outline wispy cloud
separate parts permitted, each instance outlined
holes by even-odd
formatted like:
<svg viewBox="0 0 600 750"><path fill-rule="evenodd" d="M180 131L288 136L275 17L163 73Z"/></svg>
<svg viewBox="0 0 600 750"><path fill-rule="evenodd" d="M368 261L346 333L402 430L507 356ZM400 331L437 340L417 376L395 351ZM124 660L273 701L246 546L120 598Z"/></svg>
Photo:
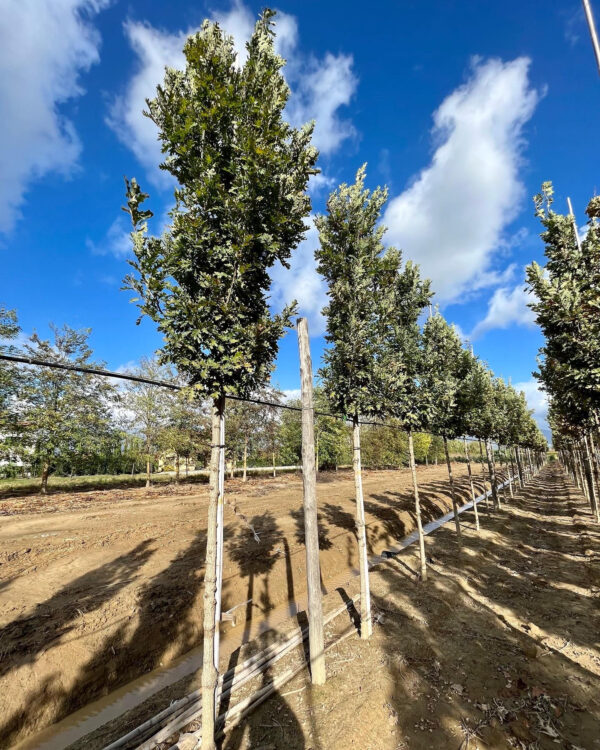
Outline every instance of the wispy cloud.
<svg viewBox="0 0 600 750"><path fill-rule="evenodd" d="M532 300L532 295L524 289L524 281L513 288L501 287L495 290L489 302L486 316L474 328L470 335L471 340L479 338L485 333L494 329L505 329L513 325L520 325L530 327L535 325L536 318L535 313L527 306Z"/></svg>

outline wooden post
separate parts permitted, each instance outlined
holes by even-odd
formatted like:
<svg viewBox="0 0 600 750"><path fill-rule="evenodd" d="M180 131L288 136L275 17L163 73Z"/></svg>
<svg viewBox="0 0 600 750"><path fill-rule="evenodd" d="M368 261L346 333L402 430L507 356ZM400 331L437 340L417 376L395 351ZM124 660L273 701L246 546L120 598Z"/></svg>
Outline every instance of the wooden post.
<svg viewBox="0 0 600 750"><path fill-rule="evenodd" d="M443 436L443 441L448 472L451 492L452 503L457 536L457 542L460 547L462 544L462 536L458 512L458 508L451 465L446 436Z"/></svg>
<svg viewBox="0 0 600 750"><path fill-rule="evenodd" d="M474 516L475 514L476 530L478 531L480 530L480 526L478 514L477 504L475 501L475 492L473 480L470 456L469 454L467 441L466 437L463 438L464 444L464 450L468 468L468 473L473 504Z"/></svg>
<svg viewBox="0 0 600 750"><path fill-rule="evenodd" d="M302 466L306 561L308 601L309 643L311 678L313 684L322 685L326 680L326 674L324 654L324 631L322 607L318 531L314 434L313 380L307 320L299 317L297 324L300 364L302 415Z"/></svg>
<svg viewBox="0 0 600 750"><path fill-rule="evenodd" d="M222 395L214 400L212 408L212 430L210 476L210 489L208 511L206 556L204 586L203 647L202 686L202 750L215 750L216 691L218 676L218 660L220 608L220 581L222 581L222 569L219 573L219 565L222 561L223 501L224 465L224 419L225 399ZM221 519L219 526L219 515Z"/></svg>
<svg viewBox="0 0 600 750"><path fill-rule="evenodd" d="M594 20L589 0L582 0L585 13L590 33L593 48L598 68L600 73L600 43L599 43Z"/></svg>
<svg viewBox="0 0 600 750"><path fill-rule="evenodd" d="M417 524L420 555L420 565L421 579L426 581L427 575L426 557L420 507L420 502L414 454L414 449L412 431L408 430L409 463L412 476L415 505L415 509Z"/></svg>
<svg viewBox="0 0 600 750"><path fill-rule="evenodd" d="M485 468L485 464L483 454L482 442L480 438L478 438L480 457L483 486L485 498L486 512L489 512L489 495L487 494L486 479ZM491 482L490 484L490 490L491 488Z"/></svg>
<svg viewBox="0 0 600 750"><path fill-rule="evenodd" d="M490 449L489 441L487 439L485 443L488 466L492 496L492 503L495 510L500 510L500 503L497 489L497 485L495 471Z"/></svg>

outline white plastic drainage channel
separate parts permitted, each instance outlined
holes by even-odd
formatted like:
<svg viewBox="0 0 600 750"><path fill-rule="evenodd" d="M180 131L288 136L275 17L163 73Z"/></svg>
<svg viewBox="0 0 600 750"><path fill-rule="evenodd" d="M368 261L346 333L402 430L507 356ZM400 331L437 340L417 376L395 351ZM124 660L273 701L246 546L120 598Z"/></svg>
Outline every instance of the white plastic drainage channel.
<svg viewBox="0 0 600 750"><path fill-rule="evenodd" d="M380 556L375 556L369 560L369 568L390 557L398 554L403 550L418 540L418 531L414 531L406 537L400 541L399 546L392 547ZM428 535L454 518L454 512L452 511L442 517L425 525L423 528L424 535ZM458 508L458 515L472 508L474 503L479 503L487 497L491 496L492 490L490 489L464 505ZM516 480L517 476L511 476L508 480L498 485L498 489L505 487Z"/></svg>

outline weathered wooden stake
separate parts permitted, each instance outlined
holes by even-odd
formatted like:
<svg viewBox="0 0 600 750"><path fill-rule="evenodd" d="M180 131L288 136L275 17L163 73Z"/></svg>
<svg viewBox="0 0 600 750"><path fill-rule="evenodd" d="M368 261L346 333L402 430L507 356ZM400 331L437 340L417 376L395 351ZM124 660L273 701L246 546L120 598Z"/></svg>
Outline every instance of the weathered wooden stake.
<svg viewBox="0 0 600 750"><path fill-rule="evenodd" d="M426 581L427 573L426 557L422 524L418 486L414 453L414 449L412 431L409 429L408 434L409 460L410 468L412 476L415 505L415 511L417 523L420 557L420 565L421 579Z"/></svg>
<svg viewBox="0 0 600 750"><path fill-rule="evenodd" d="M468 449L467 439L464 436L464 450L468 468L468 473L473 504L473 508L475 517L476 529L478 531L480 530L480 526L477 505L475 501L475 492L472 473L471 461Z"/></svg>
<svg viewBox="0 0 600 750"><path fill-rule="evenodd" d="M308 601L309 643L311 677L313 684L322 685L326 680L326 674L324 654L324 631L321 592L316 487L314 431L313 379L307 320L299 317L297 324L300 364L302 415L302 455L303 497Z"/></svg>
<svg viewBox="0 0 600 750"><path fill-rule="evenodd" d="M458 508L451 465L448 448L447 439L444 435L443 440L450 485L452 502L457 536L457 542L460 547L462 544L462 536L458 512Z"/></svg>

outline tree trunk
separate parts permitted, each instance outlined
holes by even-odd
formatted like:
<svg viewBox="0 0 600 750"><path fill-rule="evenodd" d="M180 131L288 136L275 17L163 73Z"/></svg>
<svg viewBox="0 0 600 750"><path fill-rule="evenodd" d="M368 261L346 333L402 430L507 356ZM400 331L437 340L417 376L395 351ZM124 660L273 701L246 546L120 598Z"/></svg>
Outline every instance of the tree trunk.
<svg viewBox="0 0 600 750"><path fill-rule="evenodd" d="M480 526L478 514L477 504L475 501L476 497L473 480L472 472L471 461L468 449L468 445L466 437L463 439L464 443L464 450L468 468L468 473L473 504L474 516L475 516L476 530L478 531L480 530Z"/></svg>
<svg viewBox="0 0 600 750"><path fill-rule="evenodd" d="M219 533L218 525L219 507L223 502L220 479L223 449L222 442L222 422L224 417L225 401L224 396L214 400L212 410L212 432L210 474L210 489L208 510L204 591L202 693L202 750L215 750L216 691L218 675L217 630L218 591Z"/></svg>
<svg viewBox="0 0 600 750"><path fill-rule="evenodd" d="M498 483L498 476L496 473L496 468L494 450L492 444L491 449L492 464L496 478L497 485L500 484L498 495L502 494L503 502L506 502L506 494L505 487L503 487L502 474L500 472L500 480ZM500 458L499 459L501 469L502 473L502 462ZM498 444L498 452L500 451L500 447ZM499 507L501 507L500 502L499 503Z"/></svg>
<svg viewBox="0 0 600 750"><path fill-rule="evenodd" d="M587 437L584 432L585 460L585 472L586 476L591 507L593 513L595 517L596 522L600 523L600 512L598 506L598 500L594 484L591 462L591 456Z"/></svg>
<svg viewBox="0 0 600 750"><path fill-rule="evenodd" d="M449 478L451 492L452 504L454 513L454 517L457 535L457 542L460 547L462 544L462 537L455 490L451 464L448 449L447 439L444 435L443 439L446 461Z"/></svg>
<svg viewBox="0 0 600 750"><path fill-rule="evenodd" d="M147 488L151 486L151 465L150 446L151 445L147 444L147 448L146 469L146 486Z"/></svg>
<svg viewBox="0 0 600 750"><path fill-rule="evenodd" d="M178 453L176 453L175 456L175 484L179 484L180 480L180 457Z"/></svg>
<svg viewBox="0 0 600 750"><path fill-rule="evenodd" d="M427 572L426 557L421 515L419 492L414 454L413 436L411 429L408 433L409 463L412 477L418 535L420 558L420 566L421 580L426 580L427 576Z"/></svg>
<svg viewBox="0 0 600 750"><path fill-rule="evenodd" d="M360 426L358 416L356 413L353 417L353 464L356 499L356 529L359 552L359 561L361 592L361 637L365 639L370 637L372 629L370 594L367 547L361 465Z"/></svg>
<svg viewBox="0 0 600 750"><path fill-rule="evenodd" d="M315 447L316 457L316 472L318 475L319 471L319 434L317 431Z"/></svg>
<svg viewBox="0 0 600 750"><path fill-rule="evenodd" d="M591 503L585 478L585 473L583 463L582 452L580 447L577 447L575 452L577 459L579 475L579 486L586 499Z"/></svg>
<svg viewBox="0 0 600 750"><path fill-rule="evenodd" d="M135 463L133 463L132 466L131 476L133 477L134 476L135 468Z"/></svg>
<svg viewBox="0 0 600 750"><path fill-rule="evenodd" d="M489 497L487 488L486 483L485 464L483 454L482 442L480 438L478 440L479 446L481 469L482 479L483 483L484 495L486 508L486 512L489 512ZM490 484L490 492L491 490L491 482Z"/></svg>
<svg viewBox="0 0 600 750"><path fill-rule="evenodd" d="M234 479L235 475L235 458L233 455L232 458L230 466L230 479Z"/></svg>
<svg viewBox="0 0 600 750"><path fill-rule="evenodd" d="M275 477L276 477L276 471L275 456L275 452L272 452L272 476Z"/></svg>
<svg viewBox="0 0 600 750"><path fill-rule="evenodd" d="M247 480L247 460L248 442L248 438L246 437L244 442L243 461L243 481L246 482Z"/></svg>
<svg viewBox="0 0 600 750"><path fill-rule="evenodd" d="M600 495L600 473L598 463L592 431L590 431L589 438L593 472L594 474L596 490L596 497L598 498Z"/></svg>
<svg viewBox="0 0 600 750"><path fill-rule="evenodd" d="M49 473L49 465L46 461L43 465L41 477L41 494L47 494L48 481Z"/></svg>
<svg viewBox="0 0 600 750"><path fill-rule="evenodd" d="M510 464L511 480L510 478L511 497L514 497L513 483L516 476L515 467L513 456L513 452L514 450L513 446L507 446L509 451Z"/></svg>
<svg viewBox="0 0 600 750"><path fill-rule="evenodd" d="M492 460L489 442L485 441L486 452L492 497L492 503L495 510L500 510L500 503L497 488L497 484L493 461Z"/></svg>
<svg viewBox="0 0 600 750"><path fill-rule="evenodd" d="M300 365L302 414L302 465L304 521L309 623L309 651L312 683L320 686L326 682L326 671L324 655L324 628L322 608L321 579L319 553L319 541L316 490L316 477L314 443L314 415L312 366L307 322L305 318L300 318L297 323Z"/></svg>
<svg viewBox="0 0 600 750"><path fill-rule="evenodd" d="M523 469L521 460L520 449L517 445L515 449L516 460L520 487L522 489L524 488L525 484Z"/></svg>

